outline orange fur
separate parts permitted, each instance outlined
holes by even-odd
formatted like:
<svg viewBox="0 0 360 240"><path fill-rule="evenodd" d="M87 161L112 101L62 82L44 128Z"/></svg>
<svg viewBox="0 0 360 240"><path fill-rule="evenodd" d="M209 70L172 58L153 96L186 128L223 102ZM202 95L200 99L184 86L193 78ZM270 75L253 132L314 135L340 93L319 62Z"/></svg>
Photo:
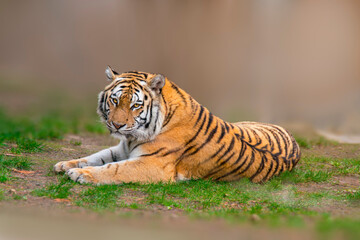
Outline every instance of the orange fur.
<svg viewBox="0 0 360 240"><path fill-rule="evenodd" d="M110 112L107 116L101 106L99 112L107 124L113 126L134 126L134 118L140 114L149 104L145 104L137 109L130 109L132 95L140 85L147 96L154 103L159 103L159 114L163 116L162 123L159 129L147 139L138 139L130 134L125 136L124 140L128 146L130 160L113 163L97 167L74 168L74 162L62 162L62 169L67 170L70 177L75 180L81 179L81 182L106 183L171 181L186 179L209 179L231 181L245 177L254 182L264 182L286 170L292 170L300 158L300 148L292 136L283 128L275 125L252 122L229 123L215 116L194 100L191 96L167 79L164 85L158 88L156 79L160 75L140 72L123 73L119 75L113 72L113 82L105 89L102 101L112 101L109 97L112 91L119 85L127 81L126 88L118 101L118 105L112 102L104 102L110 106ZM59 163L55 171L59 172ZM156 129L156 125L150 126Z"/></svg>

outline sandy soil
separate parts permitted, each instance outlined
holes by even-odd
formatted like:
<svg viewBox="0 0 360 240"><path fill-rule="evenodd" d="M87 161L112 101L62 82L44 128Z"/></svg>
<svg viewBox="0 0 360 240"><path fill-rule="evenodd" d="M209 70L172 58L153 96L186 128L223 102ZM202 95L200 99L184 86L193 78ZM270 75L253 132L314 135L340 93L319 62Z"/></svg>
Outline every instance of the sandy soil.
<svg viewBox="0 0 360 240"><path fill-rule="evenodd" d="M93 239L105 236L112 238L116 236L128 237L132 239L154 238L159 239L197 239L201 238L210 239L255 239L259 238L276 239L315 239L316 235L313 230L304 232L300 229L289 229L262 227L246 224L229 224L222 220L214 220L208 221L191 219L180 210L169 210L162 206L154 205L151 209L141 210L120 209L112 213L96 213L74 205L70 201L31 196L30 192L34 189L43 187L56 181L56 176L51 173L52 166L58 161L82 157L107 147L117 144L117 140L101 135L83 134L85 135L68 135L62 140L53 141L48 144L45 152L34 154L24 154L36 162L31 172L15 172L11 173L19 179L0 184L0 188L5 190L8 194L27 195L27 201L11 200L0 202L0 239L51 239L63 239L65 235L71 234L73 238L80 238ZM322 190L338 190L357 189L360 185L358 176L338 176L332 182L320 183L302 183L297 186L300 191L311 192ZM304 151L305 155L318 154L336 157L359 157L359 152L354 145L340 145L338 146L316 147ZM327 204L328 207L319 206L313 209L322 212L329 212L336 216L343 216L360 215L360 211L358 207L335 204ZM145 196L142 192L128 191L121 197L132 202L137 201L142 202ZM77 184L74 191L80 191L83 186ZM76 146L70 142L80 141L82 145ZM131 216L126 214L131 211Z"/></svg>

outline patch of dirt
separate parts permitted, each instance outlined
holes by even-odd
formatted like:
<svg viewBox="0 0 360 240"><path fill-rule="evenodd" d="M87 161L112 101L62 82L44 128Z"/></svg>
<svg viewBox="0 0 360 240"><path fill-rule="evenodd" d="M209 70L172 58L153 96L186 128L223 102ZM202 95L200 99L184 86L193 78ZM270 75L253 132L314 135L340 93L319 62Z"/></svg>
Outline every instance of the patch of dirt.
<svg viewBox="0 0 360 240"><path fill-rule="evenodd" d="M190 239L206 238L211 239L225 238L233 239L241 236L251 238L282 239L289 239L304 239L304 233L299 230L292 230L286 229L278 230L284 234L274 234L273 230L265 228L256 228L252 226L236 225L236 227L225 224L223 220L201 221L192 221L182 210L169 208L159 205L152 205L151 208L141 210L121 208L112 213L102 214L96 213L74 205L71 201L32 196L30 193L35 189L42 188L51 183L55 183L57 176L51 172L53 165L59 161L80 158L117 144L117 140L105 135L83 134L79 135L67 135L64 139L48 142L45 152L33 154L23 154L31 159L35 164L30 172L15 171L11 172L17 179L0 184L0 188L5 190L5 195L11 199L14 195L26 196L27 200L12 200L0 201L0 212L8 211L13 221L4 226L14 227L15 222L22 221L30 225L32 213L20 214L18 210L26 212L30 209L35 209L37 221L46 223L50 217L49 229L56 227L51 225L61 218L70 219L61 223L63 229L71 228L72 223L81 227L85 221L84 229L100 228L99 231L107 231L106 223L110 221L116 224L114 235L119 228L124 232L134 227L134 230L128 231L129 236L137 237L142 236L147 237L152 225L158 225L159 238L169 239L167 233L169 229L183 238ZM320 183L302 183L297 185L298 190L302 192L337 191L345 191L353 189L358 189L360 185L359 176L335 176L330 182ZM360 158L358 146L344 144L337 146L316 146L311 149L305 149L303 154L308 156L312 155L342 158ZM328 212L335 216L353 216L360 215L360 207L328 200L320 205L312 208L313 211ZM126 189L120 198L126 204L136 203L141 204L146 203L146 194L136 190ZM241 209L242 205L238 203L228 202L223 205ZM77 185L72 189L76 192L83 190L86 186ZM3 213L0 217L0 232L3 227L2 223L6 221ZM308 240L315 237L314 233L306 232ZM89 234L90 238L97 235L92 235L91 229ZM33 229L40 231L39 225ZM42 239L38 235L35 239ZM74 142L81 143L80 145L74 144ZM95 223L98 227L92 227ZM141 230L135 226L141 226Z"/></svg>
<svg viewBox="0 0 360 240"><path fill-rule="evenodd" d="M352 189L358 189L360 186L360 181L359 176L334 176L331 180L330 182L314 183L300 183L296 186L300 191L309 192L318 192L322 190L324 190L329 191L327 190L338 191Z"/></svg>
<svg viewBox="0 0 360 240"><path fill-rule="evenodd" d="M12 176L16 178L16 180L7 181L6 183L0 183L0 189L5 190L7 196L19 195L28 197L26 201L18 200L4 201L0 201L0 207L4 205L8 206L13 204L19 206L27 206L32 207L37 206L45 209L61 207L61 208L68 207L73 208L72 203L61 202L57 202L51 199L44 197L39 197L31 196L30 193L35 189L42 188L51 183L56 183L56 176L52 171L54 164L59 161L74 159L86 156L108 147L118 144L117 140L105 135L84 134L80 135L67 135L64 139L52 141L47 144L44 152L31 154L27 153L20 154L21 156L25 156L32 160L35 163L32 168L32 172L28 173L15 170L12 171ZM71 143L74 138L78 141L81 141L81 145L78 146Z"/></svg>
<svg viewBox="0 0 360 240"><path fill-rule="evenodd" d="M357 144L338 144L340 145L322 146L314 146L310 149L307 149L301 148L303 155L311 156L312 155L317 156L321 156L331 158L360 158L360 154L359 145Z"/></svg>

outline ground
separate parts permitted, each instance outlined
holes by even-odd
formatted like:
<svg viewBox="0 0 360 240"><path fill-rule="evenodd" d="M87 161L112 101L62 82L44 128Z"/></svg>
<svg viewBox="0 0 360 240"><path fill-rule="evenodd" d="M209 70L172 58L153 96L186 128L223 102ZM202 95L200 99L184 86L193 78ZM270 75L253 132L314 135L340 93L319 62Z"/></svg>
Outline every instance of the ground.
<svg viewBox="0 0 360 240"><path fill-rule="evenodd" d="M0 118L1 135L0 158L0 236L16 239L30 238L39 239L48 239L48 233L54 239L62 237L62 233L53 237L52 232L71 232L75 236L91 238L98 238L99 232L119 234L133 238L153 237L157 239L182 238L194 239L237 238L298 239L323 237L329 239L360 239L360 185L359 181L360 165L360 144L342 144L327 140L313 133L309 135L301 131L296 131L296 138L302 149L302 158L295 170L281 175L264 184L254 184L245 179L235 182L216 182L205 180L190 181L172 184L163 183L151 184L131 184L98 186L77 184L62 175L55 175L52 170L53 165L59 161L82 157L116 144L117 141L106 134L101 127L89 125L83 129L78 129L74 123L65 123L53 118L47 118L37 121L20 121L15 123L4 114ZM77 235L79 230L83 230L86 234ZM22 231L15 230L22 226Z"/></svg>

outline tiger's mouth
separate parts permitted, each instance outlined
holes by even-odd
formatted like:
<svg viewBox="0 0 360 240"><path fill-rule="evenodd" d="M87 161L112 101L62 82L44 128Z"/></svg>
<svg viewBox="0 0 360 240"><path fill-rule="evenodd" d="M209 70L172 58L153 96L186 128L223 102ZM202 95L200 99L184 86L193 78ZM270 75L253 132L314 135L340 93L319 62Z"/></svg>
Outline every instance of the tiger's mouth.
<svg viewBox="0 0 360 240"><path fill-rule="evenodd" d="M131 135L136 132L134 131L136 130L135 127L124 129L117 129L112 127L108 127L108 130L109 128L111 134L120 135Z"/></svg>
<svg viewBox="0 0 360 240"><path fill-rule="evenodd" d="M116 130L117 131L111 131L110 135L111 134L114 137L120 139L125 139L123 138L130 139L136 138L137 135L135 131L131 130L125 131L124 130L120 131Z"/></svg>

